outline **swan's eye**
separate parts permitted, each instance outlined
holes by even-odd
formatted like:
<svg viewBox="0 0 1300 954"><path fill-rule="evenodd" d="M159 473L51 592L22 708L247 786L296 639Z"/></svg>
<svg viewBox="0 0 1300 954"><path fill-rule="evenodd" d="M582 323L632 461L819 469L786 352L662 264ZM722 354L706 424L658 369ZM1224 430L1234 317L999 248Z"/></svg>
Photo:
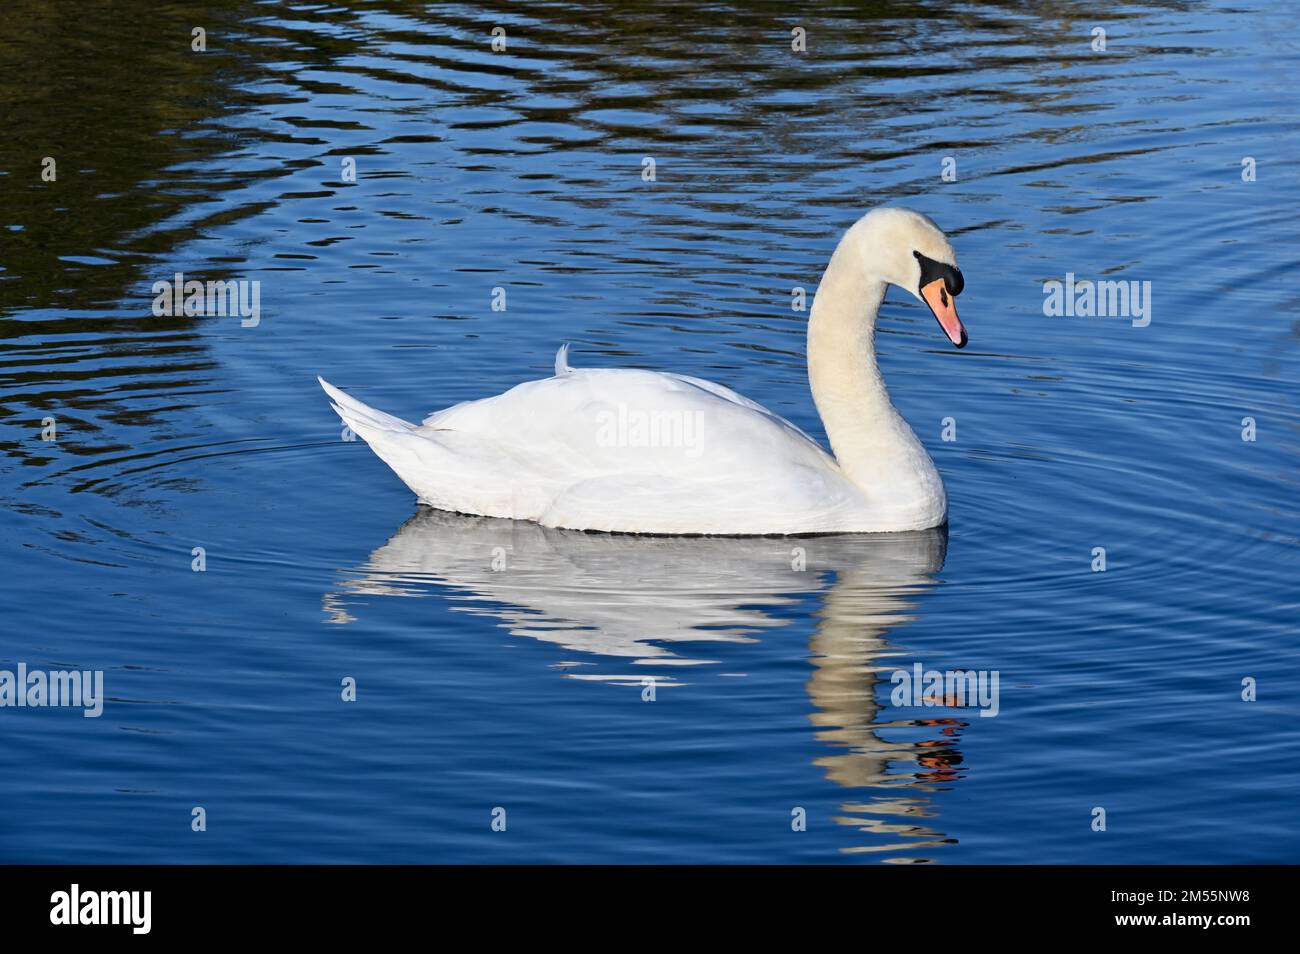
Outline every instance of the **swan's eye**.
<svg viewBox="0 0 1300 954"><path fill-rule="evenodd" d="M943 279L947 294L954 297L960 294L964 287L964 280L960 270L954 266L931 259L914 250L913 254L920 265L921 273L919 287L923 288L935 280Z"/></svg>

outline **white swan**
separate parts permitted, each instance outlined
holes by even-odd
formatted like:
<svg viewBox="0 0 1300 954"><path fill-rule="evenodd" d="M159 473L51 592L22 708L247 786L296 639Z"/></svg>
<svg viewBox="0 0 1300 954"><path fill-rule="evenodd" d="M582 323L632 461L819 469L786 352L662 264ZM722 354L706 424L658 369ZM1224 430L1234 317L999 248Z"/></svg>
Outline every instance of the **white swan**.
<svg viewBox="0 0 1300 954"><path fill-rule="evenodd" d="M848 230L832 255L815 297L808 328L808 366L811 390L835 456L785 419L719 384L677 374L627 369L571 369L565 346L558 352L554 377L519 384L501 395L447 407L415 425L372 408L318 378L342 420L387 463L423 503L444 510L533 521L549 527L635 533L741 535L920 530L944 524L947 507L942 481L927 451L890 401L874 355L874 326L888 283L902 287L927 304L952 342L962 348L967 340L953 300L964 284L952 248L936 225L918 212L883 207L866 214Z"/></svg>

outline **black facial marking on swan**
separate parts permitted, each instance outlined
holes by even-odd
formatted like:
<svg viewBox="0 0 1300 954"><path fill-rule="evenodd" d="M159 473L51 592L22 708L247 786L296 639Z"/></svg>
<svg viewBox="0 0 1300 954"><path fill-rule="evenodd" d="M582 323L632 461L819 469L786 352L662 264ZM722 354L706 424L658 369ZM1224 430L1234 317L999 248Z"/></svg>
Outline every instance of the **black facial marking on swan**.
<svg viewBox="0 0 1300 954"><path fill-rule="evenodd" d="M923 288L930 283L940 278L943 279L947 293L955 297L960 294L964 286L964 280L961 271L953 266L933 260L923 255L919 251L914 251L913 255L919 262L921 269L919 288Z"/></svg>

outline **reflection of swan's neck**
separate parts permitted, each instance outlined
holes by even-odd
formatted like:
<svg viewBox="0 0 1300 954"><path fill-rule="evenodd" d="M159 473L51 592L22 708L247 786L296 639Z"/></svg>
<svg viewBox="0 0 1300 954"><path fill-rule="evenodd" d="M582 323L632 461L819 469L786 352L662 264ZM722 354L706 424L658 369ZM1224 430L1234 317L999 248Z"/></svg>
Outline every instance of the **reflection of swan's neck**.
<svg viewBox="0 0 1300 954"><path fill-rule="evenodd" d="M859 788L884 783L891 760L904 761L911 755L909 743L889 742L877 734L875 724L877 714L875 662L887 646L885 635L889 624L906 621L903 611L910 605L905 598L875 584L871 570L842 569L826 594L810 642L812 673L806 688L815 708L809 719L818 729L817 738L842 750L816 759L831 780L846 787Z"/></svg>
<svg viewBox="0 0 1300 954"><path fill-rule="evenodd" d="M868 492L887 490L894 502L903 503L897 491L930 492L932 483L941 487L934 465L912 430L892 404L876 360L874 341L875 321L886 290L885 283L867 273L860 237L852 229L835 251L818 288L810 316L808 335L808 367L812 394L836 458L848 478Z"/></svg>
<svg viewBox="0 0 1300 954"><path fill-rule="evenodd" d="M836 579L825 593L810 642L812 673L806 688L814 708L809 720L818 728L817 737L839 750L816 759L831 781L853 789L889 784L908 786L915 782L915 776L901 773L890 778L891 763L915 763L919 753L916 743L888 739L879 732L880 707L876 697L878 681L890 679L879 675L899 651L889 649L888 631L909 621L915 597L933 582L931 578L944 564L948 531L939 528L925 532L891 537L889 548L856 566L843 562L836 570ZM886 710L886 720L897 717Z"/></svg>

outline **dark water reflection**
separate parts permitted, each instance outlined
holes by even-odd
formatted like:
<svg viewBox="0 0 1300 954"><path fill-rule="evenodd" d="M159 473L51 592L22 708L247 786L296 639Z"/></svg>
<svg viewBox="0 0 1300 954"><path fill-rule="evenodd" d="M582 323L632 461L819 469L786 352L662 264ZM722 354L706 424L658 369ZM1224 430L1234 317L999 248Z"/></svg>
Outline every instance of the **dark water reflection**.
<svg viewBox="0 0 1300 954"><path fill-rule="evenodd" d="M1297 723L1283 687L1294 683L1300 441L1297 263L1297 26L1287 4L1195 4L839 3L800 13L783 4L513 3L102 3L67 11L36 0L7 0L0 12L0 565L5 584L0 669L21 661L103 668L113 704L100 721L0 712L6 755L51 771L0 780L0 860L393 861L1294 861ZM891 295L877 337L893 398L937 460L951 497L952 536L740 542L597 537L417 512L405 491L361 445L344 441L312 378L316 372L407 418L545 374L564 340L577 366L643 366L717 379L821 434L805 385L804 315L791 309L792 288L813 290L837 235L865 208L900 201L933 215L954 239L968 283L962 302L973 345L952 353L913 303ZM1000 717L894 708L884 674L912 664L1003 673ZM1070 273L1152 281L1152 324L1044 318L1042 282ZM151 284L175 274L261 281L263 321L150 316ZM188 838L189 808L209 802L223 821L204 842ZM484 843L484 805L515 811L510 839ZM365 703L339 709L341 676L357 676ZM1087 824L1097 804L1121 821L1101 837ZM807 807L809 831L790 832L790 806ZM640 703L643 675L655 675L660 701ZM1253 705L1238 699L1247 676L1264 687ZM807 29L808 52L791 52L792 27ZM1108 549L1107 573L1089 570L1096 546ZM495 25L507 29L506 53L489 47Z"/></svg>

